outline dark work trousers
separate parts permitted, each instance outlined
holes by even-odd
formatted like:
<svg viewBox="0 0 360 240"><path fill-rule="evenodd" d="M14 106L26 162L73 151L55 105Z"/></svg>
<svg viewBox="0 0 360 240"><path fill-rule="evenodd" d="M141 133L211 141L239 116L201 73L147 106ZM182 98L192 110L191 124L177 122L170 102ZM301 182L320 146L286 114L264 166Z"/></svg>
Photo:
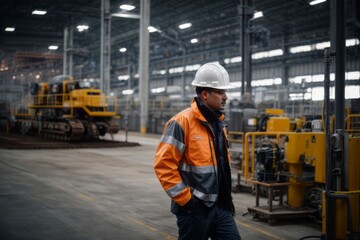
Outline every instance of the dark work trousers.
<svg viewBox="0 0 360 240"><path fill-rule="evenodd" d="M213 207L209 208L205 206L198 206L190 211L186 212L179 211L176 215L179 234L179 240L208 240L210 236L211 240L241 240L240 235L233 217L231 211L226 210L217 204L216 203Z"/></svg>

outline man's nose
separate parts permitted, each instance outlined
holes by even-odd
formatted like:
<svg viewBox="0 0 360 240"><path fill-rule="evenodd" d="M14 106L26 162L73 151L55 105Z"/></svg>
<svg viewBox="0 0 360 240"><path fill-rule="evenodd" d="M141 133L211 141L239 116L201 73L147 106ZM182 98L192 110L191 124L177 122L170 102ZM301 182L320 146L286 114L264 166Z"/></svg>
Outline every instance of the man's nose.
<svg viewBox="0 0 360 240"><path fill-rule="evenodd" d="M224 92L223 97L223 99L227 100L228 98L226 92Z"/></svg>

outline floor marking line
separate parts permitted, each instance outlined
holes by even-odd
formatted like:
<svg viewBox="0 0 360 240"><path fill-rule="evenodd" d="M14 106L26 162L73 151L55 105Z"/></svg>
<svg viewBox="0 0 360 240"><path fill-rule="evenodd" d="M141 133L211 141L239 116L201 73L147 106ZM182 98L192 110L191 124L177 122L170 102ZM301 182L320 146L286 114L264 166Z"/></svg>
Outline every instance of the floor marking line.
<svg viewBox="0 0 360 240"><path fill-rule="evenodd" d="M164 239L171 240L176 240L177 238L173 236L159 230L151 226L144 222L140 221L140 220L128 215L126 215L126 218L132 222L141 226L152 232L162 236Z"/></svg>
<svg viewBox="0 0 360 240"><path fill-rule="evenodd" d="M235 218L236 223L244 227L260 232L262 234L272 238L273 239L284 240L286 240L282 238L274 235L266 231L255 227L248 224L242 222L236 219Z"/></svg>

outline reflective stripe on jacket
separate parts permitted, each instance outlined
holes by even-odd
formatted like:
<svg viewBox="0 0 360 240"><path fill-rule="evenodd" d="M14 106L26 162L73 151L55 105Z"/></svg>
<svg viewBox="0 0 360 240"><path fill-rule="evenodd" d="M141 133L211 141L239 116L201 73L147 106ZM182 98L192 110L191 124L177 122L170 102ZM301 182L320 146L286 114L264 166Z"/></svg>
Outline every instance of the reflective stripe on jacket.
<svg viewBox="0 0 360 240"><path fill-rule="evenodd" d="M178 205L183 206L190 200L193 195L200 199L208 206L212 206L216 201L218 197L217 174L217 162L214 147L214 137L210 127L201 113L195 101L193 101L190 108L184 110L176 115L167 122L164 128L162 136L156 152L154 168L157 175L165 191ZM225 117L222 115L220 121ZM224 129L225 137L226 133Z"/></svg>

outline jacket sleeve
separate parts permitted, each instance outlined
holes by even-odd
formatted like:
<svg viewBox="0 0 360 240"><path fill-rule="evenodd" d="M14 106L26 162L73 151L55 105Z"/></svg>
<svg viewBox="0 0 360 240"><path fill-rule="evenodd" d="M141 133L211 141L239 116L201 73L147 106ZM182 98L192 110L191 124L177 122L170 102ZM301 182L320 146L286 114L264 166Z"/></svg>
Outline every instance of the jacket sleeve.
<svg viewBox="0 0 360 240"><path fill-rule="evenodd" d="M184 139L185 139L185 134L183 129L181 125L175 120L171 120L165 125L163 133L160 142L156 151L154 164L154 168L157 176L162 186L168 195L177 203L181 206L184 206L191 198L190 188L183 182L179 172L178 167L184 153L186 146Z"/></svg>

